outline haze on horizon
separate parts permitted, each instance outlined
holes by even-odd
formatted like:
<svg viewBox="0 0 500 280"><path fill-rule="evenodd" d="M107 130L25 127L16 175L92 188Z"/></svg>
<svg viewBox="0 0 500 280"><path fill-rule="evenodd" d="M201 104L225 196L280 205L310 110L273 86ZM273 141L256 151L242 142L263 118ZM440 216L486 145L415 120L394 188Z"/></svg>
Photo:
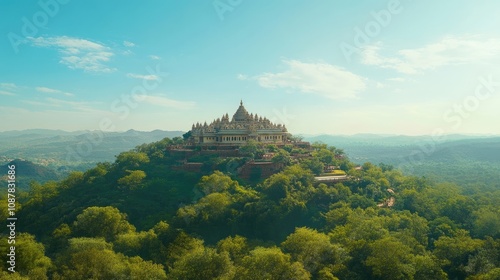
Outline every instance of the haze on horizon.
<svg viewBox="0 0 500 280"><path fill-rule="evenodd" d="M146 131L158 129L188 131L193 123L214 120L227 112L231 117L242 100L248 111L285 125L292 134L324 134L347 135L362 133L401 135L464 134L499 135L500 79L500 20L496 14L500 5L497 1L439 3L428 1L365 1L355 2L317 1L315 5L305 1L296 1L293 5L286 1L205 1L194 5L183 2L131 1L69 1L55 0L39 3L0 2L0 9L6 13L0 19L3 29L0 49L0 131L31 129L92 130L125 131L131 129Z"/></svg>

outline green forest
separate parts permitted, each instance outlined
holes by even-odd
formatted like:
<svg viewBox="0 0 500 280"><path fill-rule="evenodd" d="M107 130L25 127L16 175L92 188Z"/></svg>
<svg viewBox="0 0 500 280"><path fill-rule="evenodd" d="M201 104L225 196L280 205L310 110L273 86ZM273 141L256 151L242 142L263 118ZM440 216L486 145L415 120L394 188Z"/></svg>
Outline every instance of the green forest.
<svg viewBox="0 0 500 280"><path fill-rule="evenodd" d="M240 157L198 156L189 160L203 163L200 173L178 168L184 157L171 153L166 147L183 143L181 138L167 138L117 155L114 162L101 162L85 172L73 172L62 180L43 183L31 182L28 192L17 191L16 258L15 273L8 271L7 260L11 245L6 242L8 235L2 234L0 245L3 264L0 279L281 279L471 279L500 279L500 189L479 184L473 188L469 181L467 186L403 174L391 165L364 163L360 168L350 161L341 149L319 143L312 144L311 148L264 146L250 144L240 148ZM247 180L238 177L234 171L242 164L272 150L272 161L280 166L280 171L263 180L255 176ZM314 179L328 166L335 166L347 174L347 180L326 184ZM8 217L7 192L1 194L0 214L5 222Z"/></svg>

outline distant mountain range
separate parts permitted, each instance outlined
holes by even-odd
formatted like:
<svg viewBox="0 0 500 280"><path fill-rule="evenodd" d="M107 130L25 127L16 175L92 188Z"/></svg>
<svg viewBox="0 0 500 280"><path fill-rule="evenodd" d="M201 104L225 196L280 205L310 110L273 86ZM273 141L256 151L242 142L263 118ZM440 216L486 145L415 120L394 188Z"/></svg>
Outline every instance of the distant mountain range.
<svg viewBox="0 0 500 280"><path fill-rule="evenodd" d="M65 163L62 165L76 165L87 162L114 161L114 156L124 151L129 150L140 144L154 142L167 137L171 138L183 135L183 131L168 131L156 130L148 132L129 130L125 132L113 132L83 131L69 132L58 130L52 130L36 129L30 130L0 132L0 163L9 161L16 158L29 160L44 165L49 165L54 162Z"/></svg>
<svg viewBox="0 0 500 280"><path fill-rule="evenodd" d="M475 161L500 162L500 136L447 135L435 140L430 136L408 136L361 134L350 136L336 135L325 135L304 137L304 140L311 142L320 142L343 149L346 153L354 162L363 163L367 161L377 163L381 162L393 164L414 160L423 161L453 162L458 160Z"/></svg>
<svg viewBox="0 0 500 280"><path fill-rule="evenodd" d="M51 180L58 180L74 170L84 171L94 166L97 162L114 161L116 155L124 151L128 151L141 144L155 142L167 137L171 138L181 136L185 132L179 131L168 131L156 130L148 132L130 130L123 132L109 132L101 133L97 131L80 131L70 132L59 130L33 129L29 130L0 132L0 178L7 172L7 164L14 162L19 174L18 184L20 188L25 189L31 180L37 181L42 183Z"/></svg>

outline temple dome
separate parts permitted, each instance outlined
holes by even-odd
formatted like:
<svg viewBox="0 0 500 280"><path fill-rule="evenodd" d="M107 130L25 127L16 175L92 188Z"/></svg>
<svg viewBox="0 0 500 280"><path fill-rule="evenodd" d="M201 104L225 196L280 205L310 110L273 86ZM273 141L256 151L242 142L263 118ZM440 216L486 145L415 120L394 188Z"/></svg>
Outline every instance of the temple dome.
<svg viewBox="0 0 500 280"><path fill-rule="evenodd" d="M248 120L249 116L249 114L248 112L243 105L242 101L240 101L240 105L239 107L233 116L233 119L236 121L244 121Z"/></svg>

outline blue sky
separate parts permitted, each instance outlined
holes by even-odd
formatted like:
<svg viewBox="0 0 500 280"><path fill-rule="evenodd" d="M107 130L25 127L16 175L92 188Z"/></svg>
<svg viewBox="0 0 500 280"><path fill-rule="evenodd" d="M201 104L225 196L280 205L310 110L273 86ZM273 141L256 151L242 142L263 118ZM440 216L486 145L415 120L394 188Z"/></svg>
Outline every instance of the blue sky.
<svg viewBox="0 0 500 280"><path fill-rule="evenodd" d="M495 1L417 1L307 1L222 0L212 1L87 1L66 0L17 1L0 1L0 131L40 128L73 130L189 130L193 122L209 122L227 112L232 115L242 100L249 111L286 125L291 133L310 134L340 134L373 133L414 135L445 133L500 134L500 63L500 3Z"/></svg>

